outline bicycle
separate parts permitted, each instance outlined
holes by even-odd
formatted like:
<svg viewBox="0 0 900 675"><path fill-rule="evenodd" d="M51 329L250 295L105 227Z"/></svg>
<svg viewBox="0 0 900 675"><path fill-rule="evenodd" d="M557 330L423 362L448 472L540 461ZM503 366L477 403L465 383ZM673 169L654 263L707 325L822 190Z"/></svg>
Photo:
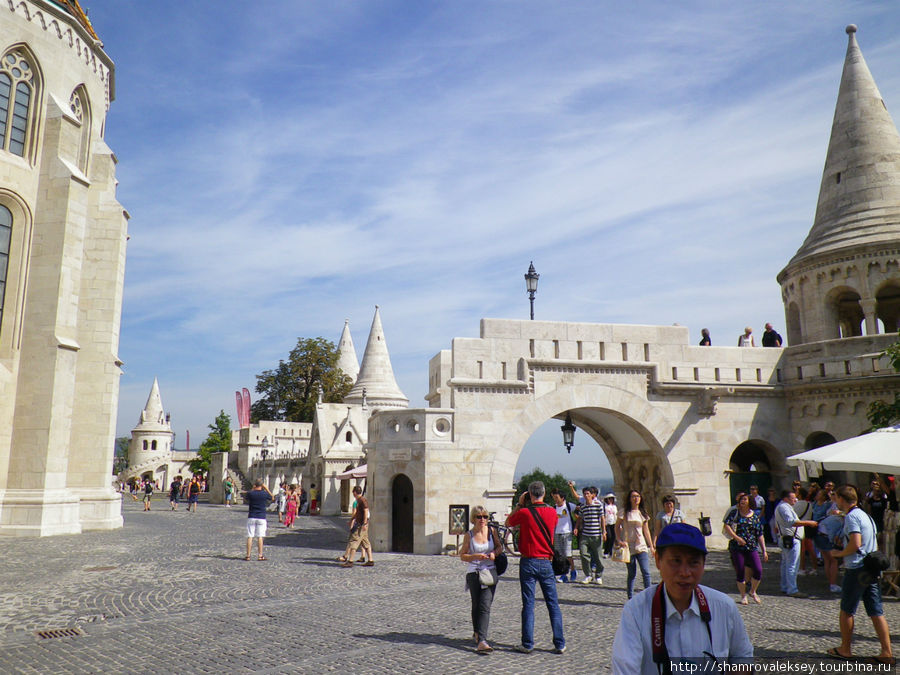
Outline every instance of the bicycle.
<svg viewBox="0 0 900 675"><path fill-rule="evenodd" d="M490 512L490 516L488 525L498 533L500 542L504 550L508 555L517 557L521 555L516 548L518 540L518 527L509 527L497 521L495 517L496 512Z"/></svg>

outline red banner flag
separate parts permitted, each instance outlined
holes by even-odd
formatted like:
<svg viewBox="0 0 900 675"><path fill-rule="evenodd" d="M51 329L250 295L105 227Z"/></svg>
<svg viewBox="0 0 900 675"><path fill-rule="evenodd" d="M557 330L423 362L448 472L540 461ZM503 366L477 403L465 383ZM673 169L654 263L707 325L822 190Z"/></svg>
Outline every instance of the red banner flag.
<svg viewBox="0 0 900 675"><path fill-rule="evenodd" d="M250 410L251 406L250 395L248 389L244 388L242 389L243 395L243 417L242 428L249 428L250 424Z"/></svg>

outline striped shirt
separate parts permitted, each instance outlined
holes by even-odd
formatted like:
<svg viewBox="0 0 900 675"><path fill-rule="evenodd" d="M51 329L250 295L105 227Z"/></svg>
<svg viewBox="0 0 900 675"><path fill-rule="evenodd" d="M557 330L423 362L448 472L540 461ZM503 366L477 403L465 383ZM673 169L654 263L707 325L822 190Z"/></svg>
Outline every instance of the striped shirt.
<svg viewBox="0 0 900 675"><path fill-rule="evenodd" d="M581 527L579 533L584 536L595 537L601 536L602 532L602 526L601 519L604 514L604 506L596 500L590 504L585 503L580 506L581 522Z"/></svg>

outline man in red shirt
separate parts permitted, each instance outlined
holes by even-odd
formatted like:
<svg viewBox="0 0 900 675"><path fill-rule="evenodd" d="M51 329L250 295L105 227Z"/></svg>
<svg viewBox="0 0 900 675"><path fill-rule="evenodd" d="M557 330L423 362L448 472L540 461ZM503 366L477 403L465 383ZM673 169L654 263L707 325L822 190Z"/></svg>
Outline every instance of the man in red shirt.
<svg viewBox="0 0 900 675"><path fill-rule="evenodd" d="M516 509L507 517L506 524L510 526L519 526L519 548L521 555L519 573L522 602L522 642L515 649L522 653L531 653L534 647L533 631L534 617L535 583L540 584L549 615L553 634L554 653L561 654L566 650L561 611L558 602L555 578L551 562L553 553L552 540L557 521L556 510L544 504L545 488L542 482L536 481L529 485L528 491L521 495ZM549 536L550 541L535 518L541 519Z"/></svg>

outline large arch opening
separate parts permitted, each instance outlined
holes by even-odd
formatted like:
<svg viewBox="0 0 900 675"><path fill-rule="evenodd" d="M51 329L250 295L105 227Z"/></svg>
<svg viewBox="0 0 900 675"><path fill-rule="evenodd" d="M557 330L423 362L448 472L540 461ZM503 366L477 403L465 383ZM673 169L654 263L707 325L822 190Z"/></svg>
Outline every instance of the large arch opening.
<svg viewBox="0 0 900 675"><path fill-rule="evenodd" d="M807 437L804 443L804 449L808 451L831 444L836 442L835 437L829 433L822 431L817 431L810 434Z"/></svg>
<svg viewBox="0 0 900 675"><path fill-rule="evenodd" d="M615 410L602 407L579 407L553 411L551 416L536 428L522 444L515 471L516 480L537 466L551 476L558 473L575 482L579 492L584 486L592 485L601 489L601 493L614 492L620 507L628 490L635 488L643 492L645 507L652 513L660 510L662 497L673 492L674 478L663 449L652 433L641 422ZM560 428L568 413L576 429L571 453L567 453Z"/></svg>
<svg viewBox="0 0 900 675"><path fill-rule="evenodd" d="M858 292L848 287L841 287L830 292L825 303L831 326L831 337L842 338L860 336L864 334L864 327L865 316L860 302L861 298Z"/></svg>
<svg viewBox="0 0 900 675"><path fill-rule="evenodd" d="M876 317L881 322L884 333L894 333L900 331L900 282L896 281L889 281L880 287L876 294Z"/></svg>
<svg viewBox="0 0 900 675"><path fill-rule="evenodd" d="M760 494L765 495L770 487L773 487L773 470L780 466L778 451L768 442L757 439L750 439L739 444L732 453L729 462L729 475L730 499L732 504L738 492L748 492L751 485L756 485L759 489Z"/></svg>

